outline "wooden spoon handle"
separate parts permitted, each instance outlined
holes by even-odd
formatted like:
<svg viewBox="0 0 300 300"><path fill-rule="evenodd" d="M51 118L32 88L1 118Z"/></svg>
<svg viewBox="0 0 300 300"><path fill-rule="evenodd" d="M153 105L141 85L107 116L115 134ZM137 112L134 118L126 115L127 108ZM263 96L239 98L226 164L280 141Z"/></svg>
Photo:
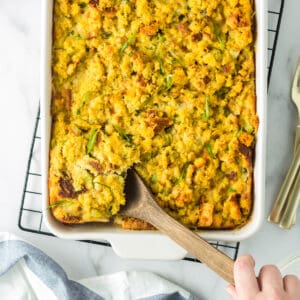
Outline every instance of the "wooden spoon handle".
<svg viewBox="0 0 300 300"><path fill-rule="evenodd" d="M167 235L191 254L200 260L229 283L234 284L233 269L234 261L229 257L211 245L199 236L178 222L161 209L152 198L149 202L148 200L145 208L139 211L139 216L135 216L150 223L162 232Z"/></svg>

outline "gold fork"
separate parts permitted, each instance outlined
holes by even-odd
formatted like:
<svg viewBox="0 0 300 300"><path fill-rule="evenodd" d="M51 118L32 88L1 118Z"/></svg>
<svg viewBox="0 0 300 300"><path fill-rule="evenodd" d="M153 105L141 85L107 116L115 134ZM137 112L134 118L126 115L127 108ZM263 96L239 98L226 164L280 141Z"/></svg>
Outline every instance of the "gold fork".
<svg viewBox="0 0 300 300"><path fill-rule="evenodd" d="M295 222L297 208L300 201L300 193L299 189L300 185L300 176L299 172L300 160L300 149L299 145L300 139L300 59L299 61L296 70L293 82L291 94L292 99L298 111L298 124L296 128L296 132L294 150L294 156L288 172L278 195L268 219L271 222L275 223L279 223L280 227L285 228L290 228Z"/></svg>

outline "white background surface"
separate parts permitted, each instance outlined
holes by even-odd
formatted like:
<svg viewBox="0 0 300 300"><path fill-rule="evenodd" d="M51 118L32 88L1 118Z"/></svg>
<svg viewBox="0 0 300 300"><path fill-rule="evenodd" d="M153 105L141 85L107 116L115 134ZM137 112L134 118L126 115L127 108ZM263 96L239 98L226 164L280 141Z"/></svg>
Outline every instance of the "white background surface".
<svg viewBox="0 0 300 300"><path fill-rule="evenodd" d="M141 261L125 260L117 257L110 248L78 242L64 241L54 238L20 231L17 226L20 203L33 129L38 106L39 92L40 16L40 0L0 0L0 131L1 135L0 150L0 188L1 192L0 203L0 230L13 232L33 243L61 264L71 278L78 279L98 275L106 274L122 270L147 270L155 272L177 283L191 291L202 299L226 299L224 288L226 284L203 265L184 261ZM289 96L290 85L296 63L300 54L300 24L299 20L300 4L299 0L286 0L285 7L268 98L268 134L266 196L266 215L265 220L278 191L291 159L293 144L293 137L297 116ZM300 220L291 231L285 231L265 221L260 231L252 238L241 243L239 254L248 252L254 255L257 262L257 270L262 264L279 262L288 255L300 252ZM280 0L269 0L270 7L277 7Z"/></svg>

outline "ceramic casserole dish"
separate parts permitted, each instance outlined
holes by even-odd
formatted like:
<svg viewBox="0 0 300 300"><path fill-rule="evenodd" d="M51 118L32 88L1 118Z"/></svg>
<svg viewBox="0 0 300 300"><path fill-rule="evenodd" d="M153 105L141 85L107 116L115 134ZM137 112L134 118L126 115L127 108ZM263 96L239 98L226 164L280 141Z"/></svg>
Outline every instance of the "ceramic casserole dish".
<svg viewBox="0 0 300 300"><path fill-rule="evenodd" d="M43 211L44 219L47 226L52 233L60 238L76 240L104 240L109 242L116 253L122 257L130 258L149 259L181 259L187 254L186 251L158 231L138 231L126 230L109 223L95 223L70 225L66 225L59 222L54 218L49 207L48 177L49 163L49 149L51 137L51 127L52 123L51 116L52 72L51 70L53 17L53 0L43 0L42 5L42 34L41 57L41 120L42 142L42 177ZM264 214L265 184L265 159L266 137L266 74L267 72L266 61L267 10L265 1L255 0L255 14L256 20L255 35L256 39L255 50L256 85L256 107L259 120L259 125L255 149L255 154L253 176L253 206L251 215L248 221L244 226L234 229L218 230L210 229L198 231L201 236L210 241L215 240L232 242L242 240L247 238L254 234L259 228L262 222Z"/></svg>

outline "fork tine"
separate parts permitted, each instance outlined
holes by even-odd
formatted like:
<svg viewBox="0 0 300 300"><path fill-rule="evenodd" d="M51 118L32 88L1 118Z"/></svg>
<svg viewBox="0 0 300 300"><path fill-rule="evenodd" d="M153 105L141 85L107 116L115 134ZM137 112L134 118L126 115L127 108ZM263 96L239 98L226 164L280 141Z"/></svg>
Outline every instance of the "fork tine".
<svg viewBox="0 0 300 300"><path fill-rule="evenodd" d="M298 62L298 63L294 77L292 87L292 99L295 103L297 100L296 100L299 96L300 98L300 90L299 92L300 84L300 58Z"/></svg>

